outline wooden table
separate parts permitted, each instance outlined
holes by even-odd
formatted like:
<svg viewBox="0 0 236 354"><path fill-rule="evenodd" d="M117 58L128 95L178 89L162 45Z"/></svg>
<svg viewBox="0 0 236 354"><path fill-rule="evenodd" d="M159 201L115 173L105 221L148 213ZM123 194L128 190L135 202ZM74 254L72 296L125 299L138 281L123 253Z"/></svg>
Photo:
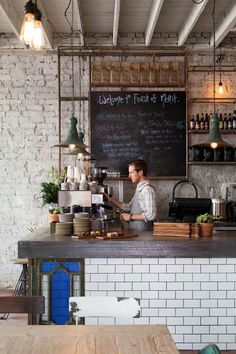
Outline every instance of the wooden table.
<svg viewBox="0 0 236 354"><path fill-rule="evenodd" d="M179 353L166 325L126 325L110 326L106 325L96 326L76 326L72 325L64 326L43 325L37 326L26 326L2 325L0 332L0 353L16 354L77 354L112 354L177 354Z"/></svg>

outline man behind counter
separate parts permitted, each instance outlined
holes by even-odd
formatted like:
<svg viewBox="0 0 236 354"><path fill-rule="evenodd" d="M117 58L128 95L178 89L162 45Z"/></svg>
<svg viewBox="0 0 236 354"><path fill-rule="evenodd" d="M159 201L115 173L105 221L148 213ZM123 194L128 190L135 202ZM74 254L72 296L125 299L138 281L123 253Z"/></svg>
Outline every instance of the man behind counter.
<svg viewBox="0 0 236 354"><path fill-rule="evenodd" d="M120 217L125 221L129 222L129 230L134 231L144 231L152 229L152 221L156 220L157 216L156 199L156 192L153 186L150 185L148 180L146 176L147 174L147 165L146 161L138 159L130 162L128 166L129 170L129 177L133 183L137 183L136 191L132 199L129 203L123 203L105 194L109 203L116 207L120 208L123 212Z"/></svg>

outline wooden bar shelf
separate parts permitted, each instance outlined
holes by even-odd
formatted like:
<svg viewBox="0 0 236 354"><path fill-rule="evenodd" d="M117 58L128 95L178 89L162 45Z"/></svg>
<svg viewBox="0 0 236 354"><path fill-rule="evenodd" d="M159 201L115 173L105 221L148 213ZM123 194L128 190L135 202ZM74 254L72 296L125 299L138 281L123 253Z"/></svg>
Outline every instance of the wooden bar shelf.
<svg viewBox="0 0 236 354"><path fill-rule="evenodd" d="M214 161L190 161L186 163L189 165L236 165L236 162L230 161L232 162L228 161L230 162L224 161L218 161L220 162Z"/></svg>
<svg viewBox="0 0 236 354"><path fill-rule="evenodd" d="M187 133L190 134L208 134L209 132L209 130L188 130ZM220 133L223 134L236 134L236 130L234 129L229 130L231 129L227 130L220 130Z"/></svg>

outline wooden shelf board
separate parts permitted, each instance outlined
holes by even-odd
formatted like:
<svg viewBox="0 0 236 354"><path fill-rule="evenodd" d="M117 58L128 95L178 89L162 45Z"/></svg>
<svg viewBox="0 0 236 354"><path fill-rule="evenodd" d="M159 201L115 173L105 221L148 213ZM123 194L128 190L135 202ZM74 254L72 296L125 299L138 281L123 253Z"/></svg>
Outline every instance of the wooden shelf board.
<svg viewBox="0 0 236 354"><path fill-rule="evenodd" d="M236 165L236 162L229 162L221 161L223 162L206 161L207 162L203 161L193 161L191 162L187 162L188 165Z"/></svg>
<svg viewBox="0 0 236 354"><path fill-rule="evenodd" d="M188 130L187 133L190 134L194 135L197 134L208 134L209 132L209 130ZM236 134L236 130L234 129L230 130L220 130L220 133L223 134L230 134L228 135Z"/></svg>
<svg viewBox="0 0 236 354"><path fill-rule="evenodd" d="M208 97L206 98L190 98L188 99L188 103L212 103L214 102L214 98ZM215 98L215 102L218 104L219 103L232 103L232 104L236 103L236 98L233 97L229 98L217 98L219 97Z"/></svg>
<svg viewBox="0 0 236 354"><path fill-rule="evenodd" d="M89 101L89 97L81 97L75 96L74 99L74 101ZM60 99L60 101L73 101L73 97L67 96L61 96Z"/></svg>

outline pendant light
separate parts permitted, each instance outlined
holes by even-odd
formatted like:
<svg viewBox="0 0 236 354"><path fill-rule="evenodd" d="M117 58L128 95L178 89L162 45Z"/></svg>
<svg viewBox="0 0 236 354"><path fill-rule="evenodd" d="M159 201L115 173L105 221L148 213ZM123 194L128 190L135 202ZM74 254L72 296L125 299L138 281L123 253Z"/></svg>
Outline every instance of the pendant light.
<svg viewBox="0 0 236 354"><path fill-rule="evenodd" d="M74 53L73 49L74 43L73 38L74 40L74 30L73 26L74 18L74 12L73 1L75 0L72 0L72 12L71 33L71 58L72 76L71 74L72 80L71 78L72 86L72 111L71 116L69 120L69 128L66 139L58 144L53 145L57 147L68 148L71 150L77 147L84 149L89 146L83 143L84 138L84 134L79 128L79 133L76 126L78 122L78 120L75 116L75 92L74 71Z"/></svg>
<svg viewBox="0 0 236 354"><path fill-rule="evenodd" d="M20 38L24 43L25 45L29 46L33 49L36 50L40 50L44 48L45 46L45 42L44 29L43 31L41 20L42 16L40 11L37 7L37 1L34 3L30 0L25 4L24 9L24 13L25 13L23 22L20 33Z"/></svg>
<svg viewBox="0 0 236 354"><path fill-rule="evenodd" d="M216 80L215 75L215 54L216 50L215 37L215 0L214 0L213 5L212 17L213 21L213 113L209 123L210 127L208 138L203 142L196 145L204 147L218 148L231 146L231 145L223 140L220 133L219 124L219 120L216 111L216 91L215 84Z"/></svg>
<svg viewBox="0 0 236 354"><path fill-rule="evenodd" d="M222 72L221 71L221 64L224 59L224 57L221 52L221 43L220 46L220 54L217 59L218 64L219 63L220 79L218 86L218 92L221 96L224 92L224 88L221 77Z"/></svg>

